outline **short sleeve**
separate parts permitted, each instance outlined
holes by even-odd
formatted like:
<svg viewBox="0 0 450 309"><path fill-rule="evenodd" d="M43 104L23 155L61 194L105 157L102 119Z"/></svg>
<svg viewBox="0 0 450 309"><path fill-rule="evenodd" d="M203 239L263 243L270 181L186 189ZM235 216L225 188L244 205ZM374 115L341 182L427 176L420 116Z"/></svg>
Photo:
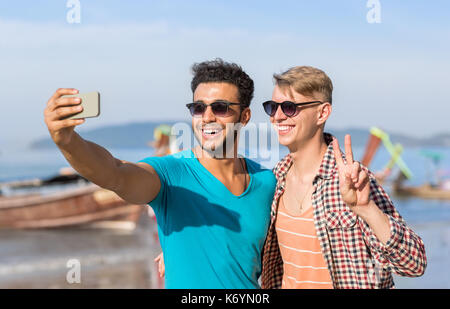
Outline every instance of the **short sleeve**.
<svg viewBox="0 0 450 309"><path fill-rule="evenodd" d="M152 208L156 210L161 208L165 206L165 202L163 197L167 194L166 193L168 185L167 179L168 171L168 157L148 157L137 162L139 163L145 163L151 165L158 175L160 180L161 186L160 190L154 200L148 203Z"/></svg>

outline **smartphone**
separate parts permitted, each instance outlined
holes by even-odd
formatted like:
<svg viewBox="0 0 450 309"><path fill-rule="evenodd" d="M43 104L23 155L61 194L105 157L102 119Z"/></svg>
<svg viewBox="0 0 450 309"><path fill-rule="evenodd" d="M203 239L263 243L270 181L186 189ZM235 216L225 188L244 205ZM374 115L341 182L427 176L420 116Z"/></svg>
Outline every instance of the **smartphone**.
<svg viewBox="0 0 450 309"><path fill-rule="evenodd" d="M89 93L61 96L64 97L77 97L81 98L81 105L83 108L82 112L77 113L67 117L64 119L77 119L97 117L100 115L100 96L99 92L89 92Z"/></svg>

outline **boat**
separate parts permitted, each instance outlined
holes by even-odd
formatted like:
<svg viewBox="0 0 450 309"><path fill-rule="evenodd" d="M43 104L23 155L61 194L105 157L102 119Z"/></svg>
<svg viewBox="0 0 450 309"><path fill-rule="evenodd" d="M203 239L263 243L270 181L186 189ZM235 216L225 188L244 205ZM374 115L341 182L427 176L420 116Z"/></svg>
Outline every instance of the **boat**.
<svg viewBox="0 0 450 309"><path fill-rule="evenodd" d="M437 186L433 186L428 183L418 186L405 186L403 183L405 179L404 175L400 172L399 175L393 184L392 188L395 195L402 197L418 197L424 199L450 200L450 190L441 188Z"/></svg>
<svg viewBox="0 0 450 309"><path fill-rule="evenodd" d="M394 180L392 188L395 195L403 197L416 197L424 199L450 200L450 179L442 179L438 175L439 169L438 171L437 167L443 156L439 153L428 151L421 151L422 154L427 157L432 159L433 163L435 166L436 172L429 175L434 175L434 182L429 181L419 186L405 186L404 183L407 177L400 171L396 179Z"/></svg>
<svg viewBox="0 0 450 309"><path fill-rule="evenodd" d="M444 190L434 187L429 184L424 184L424 185L413 187L395 187L394 190L395 194L399 196L403 196L412 197L412 196L419 197L423 199L431 199L446 200L450 200L450 190Z"/></svg>
<svg viewBox="0 0 450 309"><path fill-rule="evenodd" d="M371 127L369 137L361 163L368 168L382 141L382 143L385 148L391 156L390 160L382 170L374 173L377 180L380 184L384 184L391 173L394 166L398 166L401 172L407 179L411 179L413 175L409 168L407 167L406 163L402 160L401 155L403 151L403 147L399 144L393 145L388 134L379 128L375 127Z"/></svg>
<svg viewBox="0 0 450 309"><path fill-rule="evenodd" d="M114 192L101 188L94 184L89 182L81 184L72 184L63 189L59 188L55 192L45 193L42 187L26 194L0 195L0 228L25 229L56 228L75 226L83 226L130 229L134 229L141 214L145 208L141 205L130 204L122 199ZM25 182L27 186L31 185Z"/></svg>
<svg viewBox="0 0 450 309"><path fill-rule="evenodd" d="M155 152L153 155L159 157L168 155L176 153L181 151L177 142L176 135L172 134L172 126L166 124L162 124L155 128L154 133L154 140L147 143L148 146L153 148Z"/></svg>

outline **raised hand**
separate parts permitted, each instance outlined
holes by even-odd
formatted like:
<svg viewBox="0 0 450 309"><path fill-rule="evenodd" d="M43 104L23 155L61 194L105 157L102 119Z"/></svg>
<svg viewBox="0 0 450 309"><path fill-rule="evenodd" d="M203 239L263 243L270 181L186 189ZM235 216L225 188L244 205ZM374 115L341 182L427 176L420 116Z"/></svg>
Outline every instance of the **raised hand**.
<svg viewBox="0 0 450 309"><path fill-rule="evenodd" d="M44 111L44 119L52 138L56 145L65 145L69 143L73 134L74 127L83 123L84 123L84 119L72 120L63 118L82 111L81 103L81 99L72 97L69 98L61 96L66 95L71 95L79 93L74 89L66 89L62 88L57 90L49 100Z"/></svg>
<svg viewBox="0 0 450 309"><path fill-rule="evenodd" d="M368 174L363 170L362 170L359 162L353 160L353 156L350 135L345 135L345 148L346 164L342 157L338 142L336 138L333 139L333 149L339 173L339 184L342 200L354 210L358 210L356 206L365 206L369 204L370 186Z"/></svg>

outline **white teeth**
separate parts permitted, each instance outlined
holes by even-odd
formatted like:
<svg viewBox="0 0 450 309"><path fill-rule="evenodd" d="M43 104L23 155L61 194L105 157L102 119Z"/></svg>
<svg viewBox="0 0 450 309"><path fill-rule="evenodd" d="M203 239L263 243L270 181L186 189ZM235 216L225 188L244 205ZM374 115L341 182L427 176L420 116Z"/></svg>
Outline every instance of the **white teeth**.
<svg viewBox="0 0 450 309"><path fill-rule="evenodd" d="M277 125L274 126L280 131L287 131L293 128L293 126Z"/></svg>
<svg viewBox="0 0 450 309"><path fill-rule="evenodd" d="M205 129L202 131L206 134L218 134L216 133L220 132L220 130L214 129Z"/></svg>

